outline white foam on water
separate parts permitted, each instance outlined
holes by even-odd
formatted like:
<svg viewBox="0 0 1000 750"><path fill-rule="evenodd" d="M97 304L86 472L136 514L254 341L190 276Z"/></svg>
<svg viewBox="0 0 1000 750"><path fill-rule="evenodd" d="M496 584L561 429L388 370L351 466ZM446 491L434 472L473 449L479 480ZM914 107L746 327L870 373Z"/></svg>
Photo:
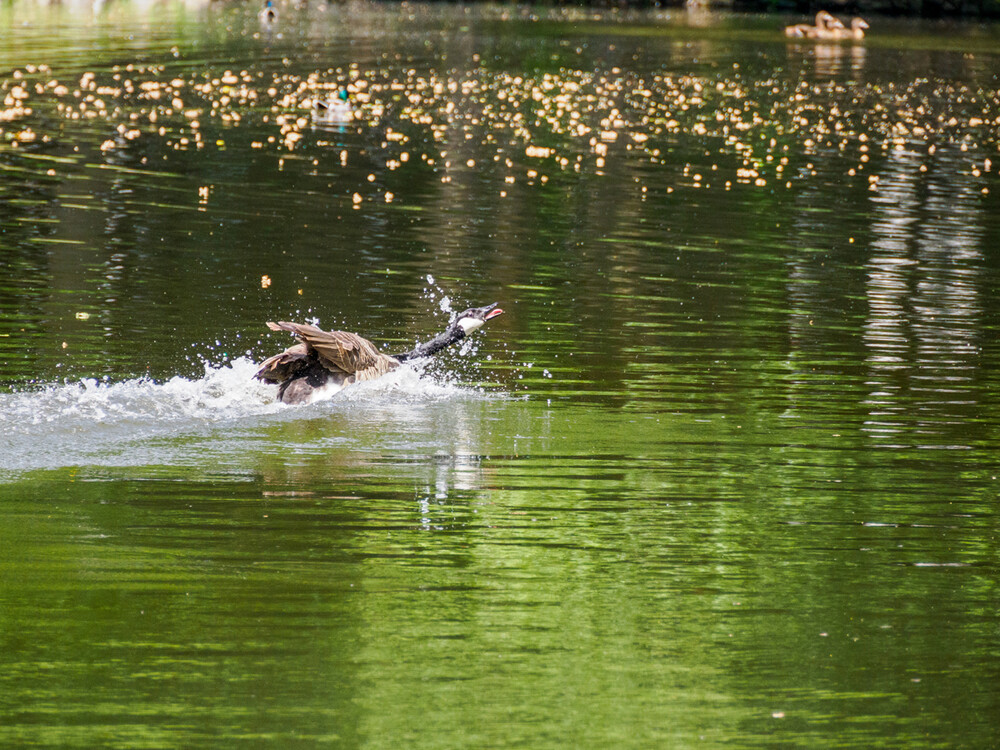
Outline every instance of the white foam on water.
<svg viewBox="0 0 1000 750"><path fill-rule="evenodd" d="M242 358L222 365L205 364L203 377L192 379L176 376L161 384L145 377L116 383L85 379L74 383L56 384L0 395L0 425L7 431L36 435L38 428L48 425L70 427L118 420L171 422L195 420L210 421L275 411L274 399L266 385L252 379L257 365Z"/></svg>
<svg viewBox="0 0 1000 750"><path fill-rule="evenodd" d="M206 436L216 441L229 439L229 434L252 434L272 422L319 417L347 409L371 406L402 409L454 399L487 397L484 392L447 382L446 377L422 375L422 366L405 366L377 380L356 384L339 391L331 391L307 406L289 406L276 401L277 387L253 379L259 365L244 357L222 364L204 364L204 375L192 379L177 376L161 383L144 377L114 383L89 379L0 394L0 481L30 470L82 465L135 465L171 462L169 451L157 456L156 447L179 437Z"/></svg>

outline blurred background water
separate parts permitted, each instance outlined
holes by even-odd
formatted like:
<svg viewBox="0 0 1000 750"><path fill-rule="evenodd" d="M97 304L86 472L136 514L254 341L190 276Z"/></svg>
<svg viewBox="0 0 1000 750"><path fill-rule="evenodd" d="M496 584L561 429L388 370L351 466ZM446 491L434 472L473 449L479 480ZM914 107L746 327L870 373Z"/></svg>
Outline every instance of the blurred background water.
<svg viewBox="0 0 1000 750"><path fill-rule="evenodd" d="M997 532L1000 45L996 27L875 20L864 44L787 43L780 26L797 18L489 6L278 4L278 20L262 24L255 5L5 4L0 11L0 745L44 747L648 747L652 746L979 747L995 746L1000 677ZM496 301L507 311L459 349L305 407L286 407L252 377L257 363L291 343L263 323L295 319L358 332L391 352L437 333L454 310ZM354 115L346 125L315 123L310 109L345 87Z"/></svg>

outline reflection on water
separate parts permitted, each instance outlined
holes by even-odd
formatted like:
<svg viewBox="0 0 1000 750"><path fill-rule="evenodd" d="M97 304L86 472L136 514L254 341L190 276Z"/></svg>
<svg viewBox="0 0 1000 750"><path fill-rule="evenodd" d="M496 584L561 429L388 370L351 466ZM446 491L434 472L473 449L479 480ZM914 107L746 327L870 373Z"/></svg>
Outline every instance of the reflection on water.
<svg viewBox="0 0 1000 750"><path fill-rule="evenodd" d="M867 295L870 313L865 326L865 343L871 352L868 356L871 416L866 429L892 443L902 439L924 444L955 437L954 447L963 447L967 421L977 415L976 372L980 366L982 314L979 287L983 282L982 222L979 192L949 162L931 157L928 161L913 149L894 150L872 199L872 253L869 259Z"/></svg>
<svg viewBox="0 0 1000 750"><path fill-rule="evenodd" d="M808 63L804 61L799 64L807 64L817 77L834 77L846 74L853 78L859 78L863 77L867 53L867 48L859 44L820 44L809 42L798 42L788 44L789 56L812 58Z"/></svg>
<svg viewBox="0 0 1000 750"><path fill-rule="evenodd" d="M4 4L0 45L0 684L0 744L59 747L252 745L623 747L789 744L812 746L987 746L994 742L997 400L997 185L1000 106L994 39L879 19L864 45L788 44L781 19L734 17L695 7L683 12L278 3L278 19L262 28L254 5ZM287 408L251 377L260 359L286 346L263 322L294 319L358 333L396 350L438 332L449 310L498 300L507 313L465 346L306 407ZM342 126L314 122L312 104L347 89L356 119Z"/></svg>

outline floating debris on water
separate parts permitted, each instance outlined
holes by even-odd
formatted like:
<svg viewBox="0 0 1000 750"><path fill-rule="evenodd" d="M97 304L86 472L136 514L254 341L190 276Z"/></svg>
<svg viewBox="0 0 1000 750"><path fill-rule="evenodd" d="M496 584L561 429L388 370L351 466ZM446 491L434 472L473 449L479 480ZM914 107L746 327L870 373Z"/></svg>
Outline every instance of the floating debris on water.
<svg viewBox="0 0 1000 750"><path fill-rule="evenodd" d="M668 157L679 138L704 146L705 163L683 166L670 188L787 189L818 174L809 162L821 156L843 162L842 175L878 190L877 157L912 151L926 161L941 147L968 155L973 178L989 174L1000 122L1000 90L915 78L907 84L775 79L745 76L738 66L709 75L643 74L617 68L601 71L565 68L528 75L477 67L444 72L389 65L382 67L344 66L304 72L249 67L181 71L161 64L128 63L67 76L41 64L14 70L0 80L0 149L20 149L59 142L60 130L52 118L103 121L114 134L93 144L109 158L153 138L174 152L232 148L244 127L254 134L247 146L283 157L300 149L308 139L324 144L322 131L312 135L318 105L340 102L351 110L341 127L357 128L379 146L384 173L431 168L445 185L464 171L497 181L500 197L520 181L544 185L557 173L608 175L626 160L676 170ZM406 198L403 189L371 176L348 193L355 209L370 199L389 204ZM344 167L352 158L352 148L332 147L326 157ZM456 145L474 143L477 151L456 156ZM315 159L314 166L322 172L324 159Z"/></svg>

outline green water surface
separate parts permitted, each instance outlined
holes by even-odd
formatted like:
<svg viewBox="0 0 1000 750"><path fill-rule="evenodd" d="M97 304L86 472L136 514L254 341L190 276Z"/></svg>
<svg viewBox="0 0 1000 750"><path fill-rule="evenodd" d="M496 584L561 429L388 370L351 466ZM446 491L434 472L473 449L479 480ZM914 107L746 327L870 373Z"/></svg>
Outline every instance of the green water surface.
<svg viewBox="0 0 1000 750"><path fill-rule="evenodd" d="M869 44L788 44L780 28L800 18L463 6L279 4L279 22L263 27L252 5L8 4L0 8L0 740L0 747L326 747L374 748L995 747L1000 740L999 512L1000 54L995 28L872 20ZM437 333L455 310L497 301L505 314L438 359L303 407L286 407L252 378L257 363L291 343L263 323L292 319L359 332L390 352ZM310 103L348 87L357 119L344 127L313 123Z"/></svg>

